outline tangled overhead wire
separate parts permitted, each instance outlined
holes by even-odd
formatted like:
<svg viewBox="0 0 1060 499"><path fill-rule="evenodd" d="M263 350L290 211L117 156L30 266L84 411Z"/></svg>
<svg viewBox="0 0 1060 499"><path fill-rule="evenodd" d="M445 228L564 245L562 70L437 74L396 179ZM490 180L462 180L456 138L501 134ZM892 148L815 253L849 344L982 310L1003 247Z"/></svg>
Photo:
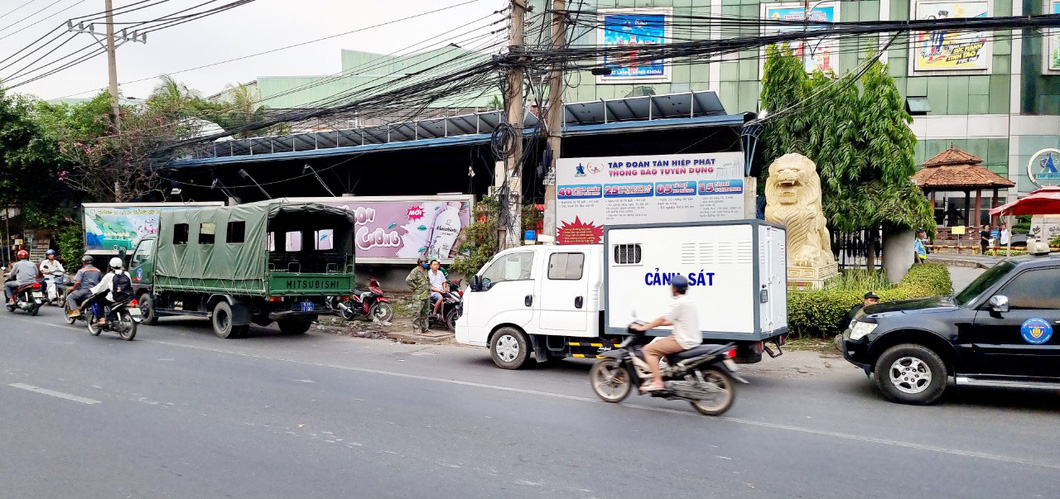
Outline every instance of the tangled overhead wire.
<svg viewBox="0 0 1060 499"><path fill-rule="evenodd" d="M495 129L492 134L490 143L492 152L496 160L505 160L511 156L515 149L517 131L510 123L500 123Z"/></svg>

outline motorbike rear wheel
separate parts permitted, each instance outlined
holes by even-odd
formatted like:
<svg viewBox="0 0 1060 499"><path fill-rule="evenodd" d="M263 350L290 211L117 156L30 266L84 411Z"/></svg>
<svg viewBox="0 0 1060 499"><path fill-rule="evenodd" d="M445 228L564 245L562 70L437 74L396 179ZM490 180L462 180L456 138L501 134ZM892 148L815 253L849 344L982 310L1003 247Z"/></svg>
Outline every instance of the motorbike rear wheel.
<svg viewBox="0 0 1060 499"><path fill-rule="evenodd" d="M633 386L631 372L614 359L606 358L597 361L590 370L590 379L593 390L604 402L615 403L621 402L631 393Z"/></svg>
<svg viewBox="0 0 1060 499"><path fill-rule="evenodd" d="M130 313L127 310L123 309L116 314L116 318L120 323L116 329L122 340L129 341L133 340L136 334L137 328L137 324Z"/></svg>
<svg viewBox="0 0 1060 499"><path fill-rule="evenodd" d="M690 402L693 407L703 415L717 416L722 414L729 410L733 404L735 399L735 383L732 377L726 372L716 368L710 367L701 369L701 373L705 382L714 388L710 397L705 399Z"/></svg>
<svg viewBox="0 0 1060 499"><path fill-rule="evenodd" d="M42 305L34 303L28 311L30 316L37 316Z"/></svg>
<svg viewBox="0 0 1060 499"><path fill-rule="evenodd" d="M99 336L103 329L95 324L99 320L89 308L84 311L84 317L87 323L87 328L90 334L94 336Z"/></svg>
<svg viewBox="0 0 1060 499"><path fill-rule="evenodd" d="M377 302L376 304L372 305L369 311L369 318L383 322L389 322L393 318L394 312L393 308L389 302Z"/></svg>
<svg viewBox="0 0 1060 499"><path fill-rule="evenodd" d="M455 332L455 327L457 320L461 317L462 311L458 308L454 308L448 312L445 317L445 325L449 331Z"/></svg>

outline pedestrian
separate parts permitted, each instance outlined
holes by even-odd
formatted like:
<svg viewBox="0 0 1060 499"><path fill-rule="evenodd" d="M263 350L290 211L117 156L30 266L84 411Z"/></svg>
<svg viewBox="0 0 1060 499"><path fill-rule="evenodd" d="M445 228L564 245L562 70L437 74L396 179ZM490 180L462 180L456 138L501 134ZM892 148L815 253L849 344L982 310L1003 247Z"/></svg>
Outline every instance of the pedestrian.
<svg viewBox="0 0 1060 499"><path fill-rule="evenodd" d="M989 225L983 225L979 235L980 237L981 254L986 256L987 251L990 241L991 233Z"/></svg>
<svg viewBox="0 0 1060 499"><path fill-rule="evenodd" d="M1008 246L1010 242L1010 233L1005 223L1001 223L1000 228L1000 232L999 237L1001 246Z"/></svg>
<svg viewBox="0 0 1060 499"><path fill-rule="evenodd" d="M914 249L915 253L914 258L915 263L923 263L926 261L927 249L924 242L926 239L926 230L920 229L917 233L914 243Z"/></svg>
<svg viewBox="0 0 1060 499"><path fill-rule="evenodd" d="M417 308L417 313L415 325L419 328L421 334L429 330L428 317L430 309L429 297L430 289L430 283L427 273L428 264L424 256L417 259L416 267L412 269L406 279L406 281L413 295L413 302Z"/></svg>
<svg viewBox="0 0 1060 499"><path fill-rule="evenodd" d="M840 325L838 326L840 331L847 328L861 309L878 304L881 298L873 291L869 291L864 294L862 303L852 306L844 316Z"/></svg>

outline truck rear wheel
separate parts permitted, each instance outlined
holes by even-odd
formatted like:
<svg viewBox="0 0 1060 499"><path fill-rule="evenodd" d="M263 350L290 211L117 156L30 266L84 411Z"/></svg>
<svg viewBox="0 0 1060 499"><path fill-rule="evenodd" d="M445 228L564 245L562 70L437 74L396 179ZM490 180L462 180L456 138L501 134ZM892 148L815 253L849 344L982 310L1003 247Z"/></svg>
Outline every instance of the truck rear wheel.
<svg viewBox="0 0 1060 499"><path fill-rule="evenodd" d="M279 320L277 323L281 332L284 334L294 335L306 333L312 325L312 321L292 320Z"/></svg>
<svg viewBox="0 0 1060 499"><path fill-rule="evenodd" d="M506 369L518 369L523 367L529 357L529 343L525 335L517 329L512 327L503 327L496 332L492 338L490 344L491 357L497 366Z"/></svg>
<svg viewBox="0 0 1060 499"><path fill-rule="evenodd" d="M249 325L244 325L238 326L233 324L232 319L233 317L231 305L226 301L221 300L215 305L212 316L212 322L215 335L220 338L225 339L237 338L243 336L249 329Z"/></svg>

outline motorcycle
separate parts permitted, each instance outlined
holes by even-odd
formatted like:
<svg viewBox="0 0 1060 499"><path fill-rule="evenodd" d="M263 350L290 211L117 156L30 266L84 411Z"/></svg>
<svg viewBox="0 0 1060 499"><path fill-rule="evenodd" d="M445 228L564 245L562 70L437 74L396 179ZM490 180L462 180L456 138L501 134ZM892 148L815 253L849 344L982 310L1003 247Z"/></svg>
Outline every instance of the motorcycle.
<svg viewBox="0 0 1060 499"><path fill-rule="evenodd" d="M19 286L15 292L15 304L7 304L7 309L13 313L16 309L24 311L28 313L32 316L38 315L40 309L44 303L44 295L41 288L41 282L36 281Z"/></svg>
<svg viewBox="0 0 1060 499"><path fill-rule="evenodd" d="M362 315L374 321L383 322L388 322L392 320L394 313L393 307L381 288L379 282L374 278L369 278L369 291L359 292L355 290L353 295L349 297L328 297L328 303L331 308L338 311L345 320L352 320L358 316Z"/></svg>
<svg viewBox="0 0 1060 499"><path fill-rule="evenodd" d="M451 331L455 331L455 324L462 314L462 300L463 292L459 290L461 280L447 281L449 291L441 296L444 301L442 306L440 316L433 315L433 308L434 304L432 303L431 313L428 319L429 325L438 324L442 325Z"/></svg>
<svg viewBox="0 0 1060 499"><path fill-rule="evenodd" d="M65 300L65 291L66 287L64 271L57 270L46 275L43 284L45 291L45 302L51 305L62 306L61 301Z"/></svg>
<svg viewBox="0 0 1060 499"><path fill-rule="evenodd" d="M723 414L733 405L735 398L735 381L748 382L736 374L735 347L732 343L721 345L702 345L668 356L661 360L660 369L663 376L665 389L643 393L670 400L686 400L701 414L715 416ZM643 355L643 347L655 339L629 326L627 338L614 350L608 351L590 369L590 380L595 393L603 400L610 403L620 403L634 390L651 380L651 374ZM643 324L635 321L631 326Z"/></svg>
<svg viewBox="0 0 1060 499"><path fill-rule="evenodd" d="M137 325L143 320L141 311L135 299L125 302L119 302L104 306L101 302L107 291L103 291L87 298L81 305L82 317L87 323L87 330L94 336L98 336L105 331L112 331L117 333L122 340L129 341L133 340L137 331ZM109 307L106 324L102 325L97 324L98 320ZM72 324L77 318L68 318L67 321Z"/></svg>

